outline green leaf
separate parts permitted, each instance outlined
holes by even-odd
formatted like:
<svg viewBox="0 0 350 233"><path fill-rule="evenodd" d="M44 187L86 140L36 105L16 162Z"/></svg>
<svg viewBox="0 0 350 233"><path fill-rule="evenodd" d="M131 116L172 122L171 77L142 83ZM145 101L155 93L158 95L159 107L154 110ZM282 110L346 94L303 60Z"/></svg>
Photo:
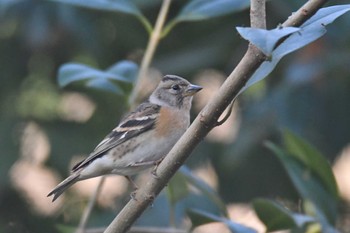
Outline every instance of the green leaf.
<svg viewBox="0 0 350 233"><path fill-rule="evenodd" d="M197 21L204 20L225 15L243 10L249 7L250 3L250 0L192 0L185 5L177 16L166 25L162 33L162 37L168 34L171 29L177 24L181 22L188 21Z"/></svg>
<svg viewBox="0 0 350 233"><path fill-rule="evenodd" d="M90 79L93 78L98 77L103 75L103 72L90 67L86 65L74 63L66 63L68 64L64 64L59 68L58 75L58 83L60 87L64 87L73 82Z"/></svg>
<svg viewBox="0 0 350 233"><path fill-rule="evenodd" d="M134 63L130 61L122 61L117 63L105 71L99 70L86 65L75 63L68 63L61 66L58 73L58 83L60 87L64 87L72 83L82 81L86 81L86 86L96 88L103 90L109 91L118 94L122 95L124 93L118 83L131 83L135 80L138 70L138 66Z"/></svg>
<svg viewBox="0 0 350 233"><path fill-rule="evenodd" d="M296 32L300 30L299 28L293 27L285 27L277 28L270 30L261 29L257 28L252 28L236 27L237 30L241 36L245 39L249 41L256 46L265 54L268 56L270 56L276 45L279 40L284 37Z"/></svg>
<svg viewBox="0 0 350 233"><path fill-rule="evenodd" d="M291 229L295 227L296 225L289 211L281 207L281 206L274 202L262 199L257 199L253 201L253 206L260 220L266 225L267 229L267 231L273 231Z"/></svg>
<svg viewBox="0 0 350 233"><path fill-rule="evenodd" d="M59 233L72 233L76 231L76 227L69 226L61 224L56 224L55 227Z"/></svg>
<svg viewBox="0 0 350 233"><path fill-rule="evenodd" d="M132 1L126 0L112 0L114 1L108 0L49 0L52 1L67 4L90 9L107 11L120 12L137 16L142 16L142 14Z"/></svg>
<svg viewBox="0 0 350 233"><path fill-rule="evenodd" d="M263 62L261 66L259 67L248 81L245 86L239 93L240 94L248 88L268 76L273 70L278 63L284 56L297 50L307 45L316 40L325 34L326 32L325 26L331 23L336 19L350 10L350 5L340 5L336 6L333 6L320 9L319 11L302 25L300 26L300 30L293 33L276 48L272 51L271 55L267 61ZM273 44L274 42L270 42L265 42L269 44ZM254 33L254 37L257 37L258 35ZM262 35L266 38L268 36ZM250 30L254 30L251 27ZM254 43L253 41L250 42Z"/></svg>
<svg viewBox="0 0 350 233"><path fill-rule="evenodd" d="M268 232L273 231L281 230L290 229L297 227L303 227L307 223L315 221L315 219L309 216L298 214L293 213L277 203L276 202L264 199L255 199L253 202L253 206L259 218L266 226Z"/></svg>
<svg viewBox="0 0 350 233"><path fill-rule="evenodd" d="M207 19L215 17L221 16L235 12L240 11L249 7L250 3L248 0L192 0L186 5L184 7L176 18L177 21L194 21Z"/></svg>
<svg viewBox="0 0 350 233"><path fill-rule="evenodd" d="M111 79L119 81L125 81L123 82L133 83L135 80L137 76L138 72L138 67L136 63L129 61L125 60L117 63L111 67L106 70L107 73L112 74L114 74L109 78Z"/></svg>
<svg viewBox="0 0 350 233"><path fill-rule="evenodd" d="M241 224L236 223L226 218L220 217L205 211L200 210L196 209L191 209L186 212L191 220L192 224L192 229L198 226L209 223L216 222L221 222L225 224L229 229L232 233L254 233L258 232L249 227L247 227Z"/></svg>
<svg viewBox="0 0 350 233"><path fill-rule="evenodd" d="M188 215L192 223L192 229L193 229L198 226L214 222L220 222L220 217L218 217L207 212L202 211L195 209L189 209L187 212Z"/></svg>
<svg viewBox="0 0 350 233"><path fill-rule="evenodd" d="M101 79L95 78L97 79L92 79L87 82L86 85L88 87L89 87L102 90L104 91L108 91L119 95L123 95L124 93L122 89L119 86L115 85L107 79L105 79L99 78Z"/></svg>
<svg viewBox="0 0 350 233"><path fill-rule="evenodd" d="M202 194L209 198L212 202L216 204L216 205L224 216L228 217L228 215L225 203L223 202L215 190L213 190L210 186L194 175L193 174L188 167L184 166L183 165L180 169L180 173L185 177L188 182L199 190L200 190Z"/></svg>
<svg viewBox="0 0 350 233"><path fill-rule="evenodd" d="M309 206L307 213L311 215L316 217L321 223L324 228L328 228L330 224L334 224L336 219L337 211L337 199L334 199L333 195L325 187L317 174L313 173L310 169L293 156L283 150L277 146L269 142L265 145L274 152L282 163L286 170L291 180L296 188L303 199Z"/></svg>
<svg viewBox="0 0 350 233"><path fill-rule="evenodd" d="M284 130L284 135L283 133L285 145L288 152L297 159L301 161L302 163L316 174L317 174L327 189L333 196L334 200L338 198L338 191L334 175L330 166L328 162L320 152L314 147L288 130Z"/></svg>
<svg viewBox="0 0 350 233"><path fill-rule="evenodd" d="M148 33L150 34L153 29L151 24L150 23L147 19L132 1L126 0L71 0L50 0L50 1L62 3L71 5L84 8L103 11L119 12L136 16L144 26Z"/></svg>
<svg viewBox="0 0 350 233"><path fill-rule="evenodd" d="M170 181L167 187L167 191L168 197L169 200L171 205L173 205L180 200L189 195L189 191L186 180L185 176L180 173L176 173L172 179Z"/></svg>

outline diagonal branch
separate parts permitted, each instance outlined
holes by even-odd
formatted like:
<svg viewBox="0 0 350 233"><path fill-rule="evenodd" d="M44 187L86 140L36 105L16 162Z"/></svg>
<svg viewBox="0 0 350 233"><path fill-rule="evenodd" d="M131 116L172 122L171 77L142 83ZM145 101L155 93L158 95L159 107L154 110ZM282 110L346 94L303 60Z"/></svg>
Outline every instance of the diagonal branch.
<svg viewBox="0 0 350 233"><path fill-rule="evenodd" d="M126 232L147 207L149 206L175 173L185 161L193 150L199 143L217 123L219 117L243 87L251 76L259 67L264 62L264 56L262 52L258 50L255 46L249 45L248 49L240 62L223 84L215 96L209 102L197 117L189 128L168 154L159 166L157 172L158 178L150 177L149 181L138 190L135 199L131 199L107 228L105 233L113 233ZM310 0L288 19L282 26L299 26L319 9L327 0Z"/></svg>

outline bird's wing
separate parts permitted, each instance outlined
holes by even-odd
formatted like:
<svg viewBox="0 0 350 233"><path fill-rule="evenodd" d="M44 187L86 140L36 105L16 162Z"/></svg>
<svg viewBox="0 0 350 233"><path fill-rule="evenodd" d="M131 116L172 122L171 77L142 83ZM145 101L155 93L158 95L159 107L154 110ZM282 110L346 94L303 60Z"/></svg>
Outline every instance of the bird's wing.
<svg viewBox="0 0 350 233"><path fill-rule="evenodd" d="M159 105L152 104L148 102L145 102L138 106L136 110L125 117L117 127L99 143L92 153L85 159L75 165L72 169L73 173L74 172L86 166L96 159L104 155L106 152L115 147L130 139L135 137L151 129L155 126L156 120L159 114L160 109Z"/></svg>

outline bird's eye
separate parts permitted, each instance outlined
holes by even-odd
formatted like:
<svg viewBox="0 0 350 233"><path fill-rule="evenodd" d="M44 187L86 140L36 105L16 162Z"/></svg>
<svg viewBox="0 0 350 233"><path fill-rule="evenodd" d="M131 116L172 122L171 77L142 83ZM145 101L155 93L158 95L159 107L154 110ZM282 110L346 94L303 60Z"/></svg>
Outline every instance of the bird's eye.
<svg viewBox="0 0 350 233"><path fill-rule="evenodd" d="M171 88L176 91L180 89L180 86L176 84L174 85L172 85Z"/></svg>

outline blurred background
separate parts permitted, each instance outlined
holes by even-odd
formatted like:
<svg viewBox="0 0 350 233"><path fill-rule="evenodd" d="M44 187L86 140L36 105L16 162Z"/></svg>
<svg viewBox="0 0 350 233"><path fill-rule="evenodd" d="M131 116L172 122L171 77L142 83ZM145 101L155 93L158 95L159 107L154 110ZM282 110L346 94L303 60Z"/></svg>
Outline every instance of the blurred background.
<svg viewBox="0 0 350 233"><path fill-rule="evenodd" d="M98 181L94 179L78 183L54 203L45 195L69 174L69 168L77 161L90 153L99 142L118 122L123 113L128 110L127 100L132 86L125 86L126 95L119 95L78 85L59 88L57 81L57 71L63 63L78 62L103 70L119 61L127 59L139 63L148 41L147 31L136 18L126 14L85 9L43 0L0 0L0 186L0 232L70 232L78 223L83 210ZM226 204L230 215L235 221L250 225L262 232L265 228L256 218L248 203L254 198L266 197L280 200L285 203L297 203L298 195L279 161L263 144L267 140L280 142L281 129L288 128L314 145L326 156L334 170L343 202L340 221L341 226L349 226L350 180L350 74L349 70L350 52L350 15L346 14L328 27L328 33L320 39L297 52L284 58L268 78L247 90L235 104L232 115L225 124L213 130L196 149L187 163L194 173L217 191ZM238 63L247 48L247 42L241 38L235 30L235 26L249 26L249 9L237 13L202 21L178 24L160 43L152 63L155 78L166 74L174 74L182 76L205 88L195 97L192 117L195 117ZM130 188L124 178L115 176L107 179L89 222L90 227L106 226L129 198ZM269 1L267 5L267 28L274 28L305 2L304 1ZM138 225L169 226L169 206L166 196L163 192L155 203L137 223ZM189 224L183 216L185 207L200 206L215 211L215 207L195 190L183 198L176 207L175 225ZM161 0L148 1L134 0L136 4L153 25L159 10ZM168 18L174 17L187 1L179 0L172 3ZM136 183L148 178L148 173L137 178Z"/></svg>

